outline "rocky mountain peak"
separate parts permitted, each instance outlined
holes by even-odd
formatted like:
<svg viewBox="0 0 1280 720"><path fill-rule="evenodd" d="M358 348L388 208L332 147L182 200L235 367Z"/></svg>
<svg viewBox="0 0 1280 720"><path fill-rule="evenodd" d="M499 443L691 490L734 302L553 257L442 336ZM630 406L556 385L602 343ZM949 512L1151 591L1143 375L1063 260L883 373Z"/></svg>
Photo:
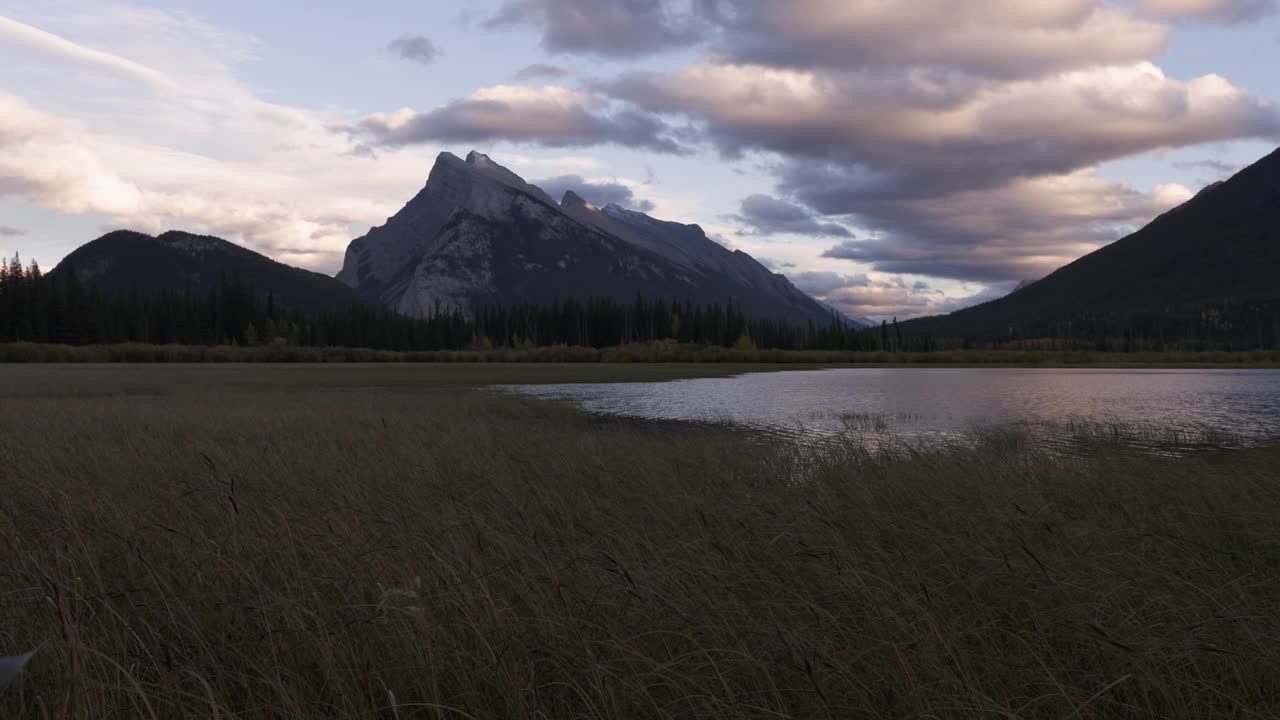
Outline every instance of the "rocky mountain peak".
<svg viewBox="0 0 1280 720"><path fill-rule="evenodd" d="M560 204L564 208L571 208L592 209L592 206L584 199L572 190L567 190Z"/></svg>
<svg viewBox="0 0 1280 720"><path fill-rule="evenodd" d="M747 255L734 255L707 238L698 227L662 221L612 204L601 213L576 192L566 192L559 204L540 189L476 150L462 158L441 152L422 192L386 223L350 244L339 279L368 299L412 315L425 315L437 307L479 308L487 304L545 303L570 297L632 299L637 295L721 303L730 300L758 317L826 318L827 312L784 280L776 279Z"/></svg>

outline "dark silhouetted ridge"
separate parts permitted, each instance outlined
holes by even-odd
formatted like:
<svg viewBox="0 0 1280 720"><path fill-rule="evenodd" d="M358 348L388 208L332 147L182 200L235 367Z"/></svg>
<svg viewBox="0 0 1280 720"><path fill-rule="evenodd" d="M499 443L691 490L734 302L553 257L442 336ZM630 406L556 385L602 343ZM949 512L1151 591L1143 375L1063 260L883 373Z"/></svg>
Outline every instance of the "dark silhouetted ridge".
<svg viewBox="0 0 1280 720"><path fill-rule="evenodd" d="M223 239L174 231L156 237L132 231L122 230L109 233L80 247L67 256L50 274L55 279L73 271L80 282L110 295L135 291L146 293L168 290L202 295L223 281L237 276L264 294L269 292L282 307L311 311L345 308L358 300L355 293L334 278L283 264Z"/></svg>
<svg viewBox="0 0 1280 720"><path fill-rule="evenodd" d="M1269 327L1280 304L1280 149L1225 181L1208 187L1192 199L1162 215L1141 230L1096 251L1003 298L948 315L911 321L906 328L938 337L1001 338L1059 337L1090 332L1089 327L1107 322L1152 328L1149 332L1185 334L1203 332L1205 313L1239 318L1217 323L1216 332L1256 338L1264 326ZM1246 330L1242 325L1257 323L1260 331Z"/></svg>

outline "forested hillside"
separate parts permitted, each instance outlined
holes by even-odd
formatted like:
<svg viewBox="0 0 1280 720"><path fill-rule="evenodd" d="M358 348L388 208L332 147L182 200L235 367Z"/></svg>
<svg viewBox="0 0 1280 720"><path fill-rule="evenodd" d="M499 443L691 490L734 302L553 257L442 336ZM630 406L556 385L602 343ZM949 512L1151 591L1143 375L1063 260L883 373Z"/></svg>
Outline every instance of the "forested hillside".
<svg viewBox="0 0 1280 720"><path fill-rule="evenodd" d="M1280 151L1275 152L1224 182L1210 186L1188 202L1160 216L1143 229L1094 252L1001 299L944 316L914 320L906 326L910 333L930 335L951 343L998 344L1052 341L1068 347L1105 347L1213 349L1280 348Z"/></svg>
<svg viewBox="0 0 1280 720"><path fill-rule="evenodd" d="M425 317L415 318L355 301L335 311L283 307L271 291L263 292L237 275L223 275L204 293L167 290L106 293L80 282L77 275L44 276L35 262L25 267L17 257L0 265L0 342L19 341L76 345L130 342L197 345L250 345L274 343L308 346L337 346L395 350L456 350L477 348L570 345L596 348L662 340L721 347L743 346L776 349L927 350L926 340L905 338L894 325L860 332L833 316L827 323L798 325L751 317L733 305L695 305L688 302L636 299L628 304L607 299L569 300L542 305L486 306L469 315L456 308L437 307Z"/></svg>

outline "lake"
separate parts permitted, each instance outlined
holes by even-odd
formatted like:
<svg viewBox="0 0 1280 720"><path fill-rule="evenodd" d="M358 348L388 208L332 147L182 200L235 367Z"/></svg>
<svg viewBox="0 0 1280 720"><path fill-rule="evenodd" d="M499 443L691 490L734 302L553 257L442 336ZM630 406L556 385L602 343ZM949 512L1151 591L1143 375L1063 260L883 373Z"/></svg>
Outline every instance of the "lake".
<svg viewBox="0 0 1280 720"><path fill-rule="evenodd" d="M1114 424L1163 435L1175 433L1202 438L1225 434L1228 438L1210 442L1253 445L1280 441L1280 371L1220 369L1139 369L868 368L781 372L652 383L507 386L503 389L532 396L573 402L588 412L645 419L728 423L769 434L800 439L824 439L852 431L864 436L930 441L971 436L977 430L1030 426L1043 435L1065 434L1067 422Z"/></svg>

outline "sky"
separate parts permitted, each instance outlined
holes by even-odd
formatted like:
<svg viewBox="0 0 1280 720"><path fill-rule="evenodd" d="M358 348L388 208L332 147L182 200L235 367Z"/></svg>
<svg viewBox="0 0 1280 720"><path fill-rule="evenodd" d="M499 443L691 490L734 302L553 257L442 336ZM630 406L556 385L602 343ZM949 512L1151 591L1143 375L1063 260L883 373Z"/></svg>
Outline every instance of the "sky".
<svg viewBox="0 0 1280 720"><path fill-rule="evenodd" d="M217 235L291 264L336 274L348 243L391 216L423 186L438 152L479 150L556 195L572 188L595 205L615 202L666 219L699 224L715 240L753 256L850 315L875 319L937 314L1002 295L1133 230L1280 146L1280 17L1274 0L522 0L241 1L0 0L0 257L19 253L49 269L74 248L112 229L183 230Z"/></svg>

